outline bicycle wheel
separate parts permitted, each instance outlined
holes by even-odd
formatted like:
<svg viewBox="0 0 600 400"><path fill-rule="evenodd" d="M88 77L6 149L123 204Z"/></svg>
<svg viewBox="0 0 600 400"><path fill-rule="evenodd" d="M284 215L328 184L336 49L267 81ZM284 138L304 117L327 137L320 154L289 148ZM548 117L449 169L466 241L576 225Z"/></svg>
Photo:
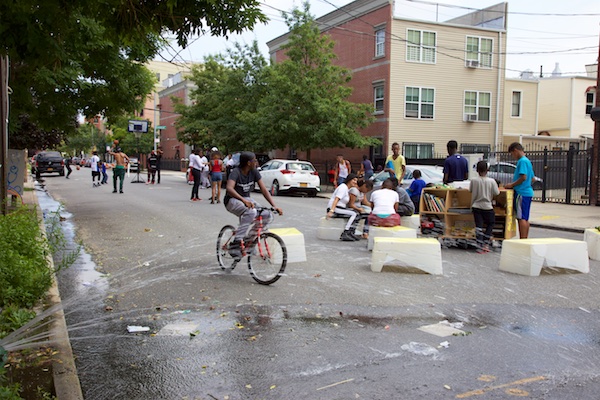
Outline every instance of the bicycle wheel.
<svg viewBox="0 0 600 400"><path fill-rule="evenodd" d="M248 257L248 265L251 276L257 282L261 284L268 285L277 281L281 276L285 269L287 261L287 250L283 241L280 237L270 232L261 233L260 239L254 247Z"/></svg>
<svg viewBox="0 0 600 400"><path fill-rule="evenodd" d="M235 228L230 225L225 225L221 230L218 236L216 245L216 249L217 259L219 264L223 270L229 269L229 268L233 269L237 263L229 253L229 244L233 240L235 232Z"/></svg>

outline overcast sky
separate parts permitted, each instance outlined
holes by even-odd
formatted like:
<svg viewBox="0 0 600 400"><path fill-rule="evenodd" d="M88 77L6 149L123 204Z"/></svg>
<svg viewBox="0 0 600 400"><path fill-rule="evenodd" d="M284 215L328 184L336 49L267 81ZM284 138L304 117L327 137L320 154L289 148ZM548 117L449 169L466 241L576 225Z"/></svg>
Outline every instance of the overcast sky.
<svg viewBox="0 0 600 400"><path fill-rule="evenodd" d="M585 75L585 64L595 64L598 57L598 50L600 26L600 0L519 0L508 2L508 16L506 77L518 77L520 72L528 69L538 75L542 65L545 77L549 75L558 63L562 73L572 75ZM294 0L266 0L262 2L262 10L271 20L265 25L259 25L251 32L233 36L228 39L217 37L196 37L188 48L182 50L175 45L163 52L161 60L202 62L206 55L222 53L235 42L251 44L253 40L257 41L263 54L268 57L267 42L287 32L287 28L279 10L289 11L295 7L302 8L302 1ZM475 9L484 8L501 2L497 0L448 0L438 3L421 0L396 0L394 16L398 18L404 18L443 22L454 17L470 13L469 7ZM309 0L311 14L318 18L352 1L346 0Z"/></svg>

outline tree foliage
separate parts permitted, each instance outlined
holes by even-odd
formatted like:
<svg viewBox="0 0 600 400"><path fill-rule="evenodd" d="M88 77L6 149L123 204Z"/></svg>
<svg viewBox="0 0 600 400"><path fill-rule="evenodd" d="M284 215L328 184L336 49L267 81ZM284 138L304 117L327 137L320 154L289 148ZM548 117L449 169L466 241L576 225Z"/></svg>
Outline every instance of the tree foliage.
<svg viewBox="0 0 600 400"><path fill-rule="evenodd" d="M110 118L139 109L154 85L153 75L142 64L154 57L165 43L160 34L170 32L175 33L179 44L185 47L191 35L206 32L216 36L251 28L258 22L266 21L256 0L233 0L216 2L212 0L168 0L156 2L132 2L125 0L75 0L67 2L55 0L40 1L34 0L0 1L0 54L9 56L10 64L11 109L10 122L11 138L29 134L19 122L25 118L42 133L64 135L75 130L73 120L79 111L90 117L99 113ZM37 146L56 145L58 141L52 138L40 140ZM24 139L13 139L13 143L23 146Z"/></svg>
<svg viewBox="0 0 600 400"><path fill-rule="evenodd" d="M203 69L195 70L190 79L198 86L191 96L193 106L178 105L176 109L183 116L178 120L179 139L189 144L208 142L224 146L229 149L249 149L257 151L289 147L310 152L312 148L363 147L379 143L376 139L363 137L358 130L367 126L373 121L371 104L358 104L347 101L353 90L348 84L351 79L350 70L334 65L333 43L328 36L322 34L310 13L308 3L303 10L295 9L289 14L283 14L290 29L289 41L284 47L288 60L270 66L259 53L256 45L243 47L238 45L225 56L214 56L207 59Z"/></svg>
<svg viewBox="0 0 600 400"><path fill-rule="evenodd" d="M255 124L248 123L240 117L245 114L252 116L257 112L257 105L266 92L265 77L267 62L261 54L256 41L250 46L237 44L224 55L207 57L202 68L194 69L191 79L198 86L191 94L192 106L186 106L180 103L176 105L176 111L182 114L177 124L179 130L177 138L187 144L206 145L215 145L230 149L251 149L257 151L267 150L257 138L262 135Z"/></svg>
<svg viewBox="0 0 600 400"><path fill-rule="evenodd" d="M376 144L375 140L361 135L357 130L367 126L373 121L371 104L352 103L347 100L352 92L352 88L348 85L351 79L351 70L335 65L334 42L326 35L322 35L314 19L310 14L308 3L304 3L304 11L296 8L289 14L284 14L290 33L288 43L283 46L287 59L274 65L271 69L268 94L261 101L257 118L273 148L281 148L287 145L295 149L309 152L314 148L353 147L362 147Z"/></svg>

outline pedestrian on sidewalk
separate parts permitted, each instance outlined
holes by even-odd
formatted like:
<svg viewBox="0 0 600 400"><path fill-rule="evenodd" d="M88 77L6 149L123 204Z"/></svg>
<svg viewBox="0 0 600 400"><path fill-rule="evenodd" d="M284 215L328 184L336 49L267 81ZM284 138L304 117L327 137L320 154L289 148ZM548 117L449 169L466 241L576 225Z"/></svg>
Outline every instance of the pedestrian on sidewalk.
<svg viewBox="0 0 600 400"><path fill-rule="evenodd" d="M211 200L211 204L220 203L220 198L222 179L223 181L222 173L224 169L224 163L220 158L221 154L217 151L212 152L212 159L210 165L210 172L212 191Z"/></svg>
<svg viewBox="0 0 600 400"><path fill-rule="evenodd" d="M519 142L514 142L509 146L508 151L517 162L516 168L514 172L513 182L504 185L508 189L512 188L515 192L514 201L514 210L518 223L520 239L527 239L530 225L529 222L530 210L534 192L532 186L534 178L534 174L532 164L525 154L523 146Z"/></svg>
<svg viewBox="0 0 600 400"><path fill-rule="evenodd" d="M160 185L161 175L161 162L163 154L162 146L158 146L156 153L157 160L156 167L156 177L157 179L156 183Z"/></svg>
<svg viewBox="0 0 600 400"><path fill-rule="evenodd" d="M477 253L482 254L489 252L491 243L493 229L495 222L495 214L492 203L493 197L499 195L499 189L495 180L491 178L487 177L488 165L486 161L478 161L476 168L479 176L470 180L471 202L471 207L475 222L476 228Z"/></svg>
<svg viewBox="0 0 600 400"><path fill-rule="evenodd" d="M344 183L351 172L351 165L349 161L344 159L343 154L338 154L337 156L334 179L334 183L335 187L336 187Z"/></svg>

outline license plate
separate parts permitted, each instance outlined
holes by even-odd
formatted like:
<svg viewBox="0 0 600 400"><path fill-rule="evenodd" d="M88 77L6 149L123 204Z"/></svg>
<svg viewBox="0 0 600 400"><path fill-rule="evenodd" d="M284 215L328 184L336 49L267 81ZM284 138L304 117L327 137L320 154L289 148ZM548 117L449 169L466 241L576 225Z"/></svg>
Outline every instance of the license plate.
<svg viewBox="0 0 600 400"><path fill-rule="evenodd" d="M308 187L308 183L300 183L300 187Z"/></svg>
<svg viewBox="0 0 600 400"><path fill-rule="evenodd" d="M53 171L53 168L47 168L47 171Z"/></svg>

